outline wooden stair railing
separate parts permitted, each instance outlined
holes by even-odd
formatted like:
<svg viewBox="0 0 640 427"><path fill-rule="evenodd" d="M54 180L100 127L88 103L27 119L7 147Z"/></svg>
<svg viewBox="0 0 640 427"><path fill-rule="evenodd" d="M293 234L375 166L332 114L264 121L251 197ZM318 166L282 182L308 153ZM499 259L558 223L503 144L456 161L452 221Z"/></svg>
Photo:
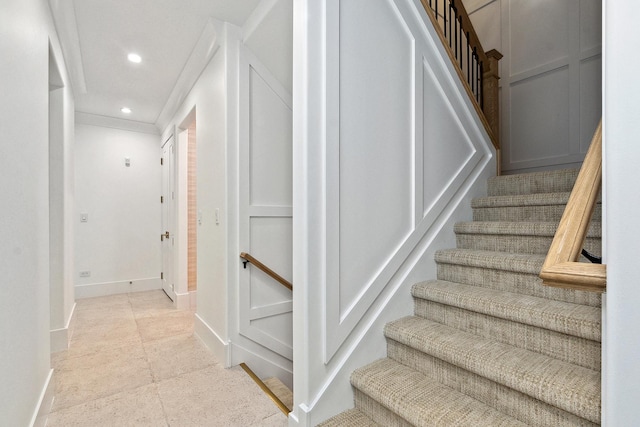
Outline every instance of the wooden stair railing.
<svg viewBox="0 0 640 427"><path fill-rule="evenodd" d="M244 363L240 363L241 368L246 372L249 376L260 388L276 405L285 415L288 415L291 411L285 404L256 374Z"/></svg>
<svg viewBox="0 0 640 427"><path fill-rule="evenodd" d="M293 288L292 284L281 276L276 273L264 264L258 260L248 253L242 252L239 256L246 261L243 262L246 269L246 263L248 262L254 265L261 270L284 286L290 290L294 289Z"/></svg>
<svg viewBox="0 0 640 427"><path fill-rule="evenodd" d="M594 210L601 185L602 159L602 125L601 121L596 131L566 207L540 274L544 285L597 292L604 292L606 288L606 266L602 264L593 264L577 262L582 250L591 218Z"/></svg>
<svg viewBox="0 0 640 427"><path fill-rule="evenodd" d="M495 49L485 52L476 33L466 10L461 0L420 0L429 18L432 22L472 102L496 150L498 174L500 174L501 160L499 135L500 137L499 87L498 83L499 77L498 61L502 58L502 54Z"/></svg>

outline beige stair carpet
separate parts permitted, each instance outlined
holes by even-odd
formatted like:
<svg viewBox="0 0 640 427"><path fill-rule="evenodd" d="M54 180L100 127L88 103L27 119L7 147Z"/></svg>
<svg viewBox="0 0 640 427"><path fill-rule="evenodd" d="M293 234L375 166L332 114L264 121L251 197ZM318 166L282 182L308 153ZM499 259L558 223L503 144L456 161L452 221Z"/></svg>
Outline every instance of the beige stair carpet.
<svg viewBox="0 0 640 427"><path fill-rule="evenodd" d="M597 294L543 286L538 275L577 175L577 169L490 178L488 185L488 196L472 200L473 221L455 224L457 248L436 252L437 277L414 285L412 291L415 303L414 315L386 324L387 357L356 370L351 377L355 407L324 422L322 426L555 426L594 426L600 423L601 296ZM601 248L601 209L597 206L584 247L599 255Z"/></svg>

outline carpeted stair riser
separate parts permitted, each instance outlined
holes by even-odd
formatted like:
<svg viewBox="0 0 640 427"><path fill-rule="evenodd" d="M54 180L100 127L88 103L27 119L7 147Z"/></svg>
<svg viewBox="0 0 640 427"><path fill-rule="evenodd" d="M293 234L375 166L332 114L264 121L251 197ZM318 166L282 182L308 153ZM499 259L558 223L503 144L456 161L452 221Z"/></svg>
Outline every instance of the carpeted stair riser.
<svg viewBox="0 0 640 427"><path fill-rule="evenodd" d="M493 177L488 180L487 192L489 196L518 195L548 193L571 192L579 171L576 169L571 170L558 170L516 175L506 175Z"/></svg>
<svg viewBox="0 0 640 427"><path fill-rule="evenodd" d="M361 410L369 419L374 419L375 424L387 427L414 427L414 425L400 417L392 411L388 409L376 400L356 388L354 391L354 396L355 406Z"/></svg>
<svg viewBox="0 0 640 427"><path fill-rule="evenodd" d="M600 342L601 336L601 314L598 308L529 296L444 281L429 281L415 284L412 288L412 294L415 298L424 299L484 314L555 331L561 333Z"/></svg>
<svg viewBox="0 0 640 427"><path fill-rule="evenodd" d="M386 337L498 383L597 424L600 422L600 372L570 364L536 353L486 339L417 317L407 317L386 325L385 332Z"/></svg>
<svg viewBox="0 0 640 427"><path fill-rule="evenodd" d="M469 396L495 408L503 413L529 425L544 427L595 426L598 425L515 390L420 351L387 337L387 353L389 357L459 392Z"/></svg>
<svg viewBox="0 0 640 427"><path fill-rule="evenodd" d="M511 196L500 196L477 198L472 200L473 216L473 221L520 221L549 222L558 223L561 218L568 200L570 193L553 193L549 194L543 194ZM601 222L601 204L597 203L591 220L595 222Z"/></svg>
<svg viewBox="0 0 640 427"><path fill-rule="evenodd" d="M492 340L549 356L566 362L571 363L591 369L599 370L601 365L601 347L599 342L576 337L537 327L503 319L435 302L417 298L415 302L415 315L436 322Z"/></svg>
<svg viewBox="0 0 640 427"><path fill-rule="evenodd" d="M458 249L436 251L435 258L437 265L437 279L482 287L490 289L500 290L585 305L601 307L601 295L597 293L569 290L541 285L542 281L538 275L544 260L544 255L526 255Z"/></svg>
<svg viewBox="0 0 640 427"><path fill-rule="evenodd" d="M498 426L519 426L523 424L491 407L441 384L413 369L387 358L379 360L356 370L351 376L351 382L356 390L356 406L370 418L380 424L387 426L479 426L483 425ZM407 424L400 421L405 420Z"/></svg>
<svg viewBox="0 0 640 427"><path fill-rule="evenodd" d="M353 409L342 412L336 416L317 425L317 427L342 427L346 426L353 427L384 427L374 422L358 409Z"/></svg>
<svg viewBox="0 0 640 427"><path fill-rule="evenodd" d="M555 234L556 224L528 222L521 223L499 222L467 222L455 224L454 229L456 236L457 249L472 249L477 250L527 254L547 254ZM596 255L601 254L600 223L593 223L588 232L584 247L589 252Z"/></svg>
<svg viewBox="0 0 640 427"><path fill-rule="evenodd" d="M354 408L343 412L317 425L317 427L342 427L346 426L353 427L385 427L376 423L364 414L363 412L356 408Z"/></svg>
<svg viewBox="0 0 640 427"><path fill-rule="evenodd" d="M595 424L552 406L505 386L451 364L391 339L387 339L389 357L430 377L443 384L493 407L504 413L530 425L543 426L594 426Z"/></svg>

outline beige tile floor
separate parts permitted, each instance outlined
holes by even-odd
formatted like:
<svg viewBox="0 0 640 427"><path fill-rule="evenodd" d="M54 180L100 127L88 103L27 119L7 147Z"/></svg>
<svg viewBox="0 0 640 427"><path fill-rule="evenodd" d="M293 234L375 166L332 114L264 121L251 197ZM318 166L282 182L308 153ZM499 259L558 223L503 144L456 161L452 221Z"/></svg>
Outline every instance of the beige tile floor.
<svg viewBox="0 0 640 427"><path fill-rule="evenodd" d="M79 300L77 304L70 348L52 356L55 386L55 399L47 423L48 427L72 426L287 426L287 418L253 382L240 367L225 369L193 334L193 312L174 310L172 303L162 291L151 291Z"/></svg>

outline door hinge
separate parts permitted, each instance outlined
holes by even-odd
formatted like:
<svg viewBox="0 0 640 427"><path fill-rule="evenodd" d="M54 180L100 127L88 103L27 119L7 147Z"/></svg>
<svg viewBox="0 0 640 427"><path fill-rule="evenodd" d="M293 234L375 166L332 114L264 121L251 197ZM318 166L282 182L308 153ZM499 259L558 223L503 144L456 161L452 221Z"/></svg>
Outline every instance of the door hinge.
<svg viewBox="0 0 640 427"><path fill-rule="evenodd" d="M163 165L163 158L160 159L160 164Z"/></svg>
<svg viewBox="0 0 640 427"><path fill-rule="evenodd" d="M161 273L161 280L165 279L164 278L164 275L162 271Z"/></svg>
<svg viewBox="0 0 640 427"><path fill-rule="evenodd" d="M160 197L161 201L160 201L162 204L164 199L163 196Z"/></svg>

